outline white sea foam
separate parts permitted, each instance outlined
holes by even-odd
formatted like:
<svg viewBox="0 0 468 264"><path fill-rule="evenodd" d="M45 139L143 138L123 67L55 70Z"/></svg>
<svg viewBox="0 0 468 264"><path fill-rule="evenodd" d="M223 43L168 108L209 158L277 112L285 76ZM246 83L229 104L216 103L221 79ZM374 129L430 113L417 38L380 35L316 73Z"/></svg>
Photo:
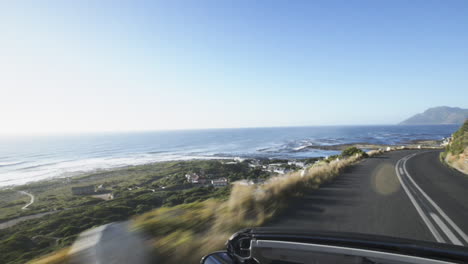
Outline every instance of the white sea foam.
<svg viewBox="0 0 468 264"><path fill-rule="evenodd" d="M49 163L40 165L31 166L18 170L13 170L1 174L0 182L0 186L5 186L25 184L29 182L52 178L68 177L91 172L98 170L105 170L129 166L139 165L157 162L176 160L207 159L230 159L235 157L205 156L192 156L170 155L160 156L145 154L127 157L115 158L108 157L77 160L60 162Z"/></svg>

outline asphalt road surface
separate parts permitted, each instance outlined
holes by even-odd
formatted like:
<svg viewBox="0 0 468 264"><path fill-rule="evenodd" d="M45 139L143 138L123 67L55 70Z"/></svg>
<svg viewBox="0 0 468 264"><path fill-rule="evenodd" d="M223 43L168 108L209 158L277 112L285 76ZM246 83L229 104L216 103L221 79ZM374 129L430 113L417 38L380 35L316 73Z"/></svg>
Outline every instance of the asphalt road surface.
<svg viewBox="0 0 468 264"><path fill-rule="evenodd" d="M80 235L73 245L70 252L71 257L70 264L99 264L103 263L110 264L118 264L137 263L135 264L156 263L155 258L145 236L139 232L131 231L128 220L127 222L119 222L107 224L84 232Z"/></svg>
<svg viewBox="0 0 468 264"><path fill-rule="evenodd" d="M319 188L292 202L287 210L268 225L272 227L301 228L308 230L354 232L430 241L468 246L468 176L445 166L438 159L439 151L415 150L402 150L367 159L351 167L332 181L323 185Z"/></svg>

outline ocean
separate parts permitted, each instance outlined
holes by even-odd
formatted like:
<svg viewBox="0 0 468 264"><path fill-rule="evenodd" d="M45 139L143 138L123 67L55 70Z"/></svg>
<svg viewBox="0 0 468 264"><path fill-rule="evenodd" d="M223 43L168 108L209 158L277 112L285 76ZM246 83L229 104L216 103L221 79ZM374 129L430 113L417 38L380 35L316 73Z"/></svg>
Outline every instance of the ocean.
<svg viewBox="0 0 468 264"><path fill-rule="evenodd" d="M78 135L19 137L0 137L0 186L17 185L48 178L72 176L91 171L170 160L205 159L215 159L240 157L245 158L307 158L337 154L337 151L312 149L307 146L320 145L331 145L351 143L399 144L418 139L441 139L449 136L458 129L458 125L433 125L429 126L332 126L310 127L252 128L164 131L121 133L102 133Z"/></svg>

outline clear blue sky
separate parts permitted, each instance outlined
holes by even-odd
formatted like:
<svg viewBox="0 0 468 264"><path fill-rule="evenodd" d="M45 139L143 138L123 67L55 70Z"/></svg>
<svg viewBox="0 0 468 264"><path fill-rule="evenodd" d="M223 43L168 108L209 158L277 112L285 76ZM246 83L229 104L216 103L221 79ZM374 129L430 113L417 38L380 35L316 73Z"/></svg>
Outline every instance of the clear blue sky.
<svg viewBox="0 0 468 264"><path fill-rule="evenodd" d="M25 133L237 127L318 125L383 124L396 123L429 107L444 105L468 108L468 1L345 1L170 1L6 1L0 4L0 105L1 133Z"/></svg>

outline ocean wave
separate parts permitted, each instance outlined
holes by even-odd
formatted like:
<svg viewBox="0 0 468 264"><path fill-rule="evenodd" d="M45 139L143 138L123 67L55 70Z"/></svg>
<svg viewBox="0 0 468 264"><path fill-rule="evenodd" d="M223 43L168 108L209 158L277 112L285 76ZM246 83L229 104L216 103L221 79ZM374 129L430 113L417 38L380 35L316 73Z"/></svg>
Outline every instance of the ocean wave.
<svg viewBox="0 0 468 264"><path fill-rule="evenodd" d="M275 152L278 150L274 148L261 148L256 150L259 152Z"/></svg>
<svg viewBox="0 0 468 264"><path fill-rule="evenodd" d="M40 158L48 158L53 156L52 154L48 153L42 153L38 154L32 154L24 156L24 158L28 159L35 158L33 159Z"/></svg>
<svg viewBox="0 0 468 264"><path fill-rule="evenodd" d="M63 161L56 161L48 163L44 163L30 166L19 168L16 170L27 170L36 169L40 168L47 167L58 164L72 161L74 160L65 160Z"/></svg>
<svg viewBox="0 0 468 264"><path fill-rule="evenodd" d="M145 153L149 154L155 154L168 153L168 151L150 151Z"/></svg>
<svg viewBox="0 0 468 264"><path fill-rule="evenodd" d="M292 149L294 151L300 151L304 150L313 146L314 145L309 144L307 145L305 145L297 147Z"/></svg>
<svg viewBox="0 0 468 264"><path fill-rule="evenodd" d="M16 162L0 162L0 167L8 167L15 166L27 163L26 161L18 161Z"/></svg>

